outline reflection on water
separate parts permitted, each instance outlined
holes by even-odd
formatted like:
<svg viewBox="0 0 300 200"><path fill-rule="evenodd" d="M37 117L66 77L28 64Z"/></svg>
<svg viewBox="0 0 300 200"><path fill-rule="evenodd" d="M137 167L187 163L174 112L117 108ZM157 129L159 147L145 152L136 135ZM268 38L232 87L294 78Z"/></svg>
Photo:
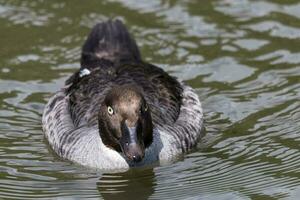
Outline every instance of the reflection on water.
<svg viewBox="0 0 300 200"><path fill-rule="evenodd" d="M158 0L150 1L106 0L102 1L92 0L84 4L80 0L68 1L54 0L47 4L42 0L32 1L0 0L0 176L0 198L23 199L48 199L59 198L81 199L85 198L98 199L194 199L297 199L300 193L300 163L299 159L300 129L300 61L299 57L300 17L300 3L294 0L280 1L276 0L254 1L216 0L205 2L190 0ZM60 159L48 148L41 129L41 114L45 104L51 94L60 88L67 77L78 68L81 46L91 27L96 23L116 16L124 21L137 40L145 60L156 64L194 87L203 103L207 133L196 150L184 156L184 159L169 165L135 169L120 173L107 173L85 168Z"/></svg>
<svg viewBox="0 0 300 200"><path fill-rule="evenodd" d="M112 174L104 174L97 183L98 188L101 195L104 199L111 199L111 200L115 199L119 200L120 199L129 199L134 198L141 199L147 199L154 193L155 179L155 175L152 169L136 169L130 170L128 172Z"/></svg>

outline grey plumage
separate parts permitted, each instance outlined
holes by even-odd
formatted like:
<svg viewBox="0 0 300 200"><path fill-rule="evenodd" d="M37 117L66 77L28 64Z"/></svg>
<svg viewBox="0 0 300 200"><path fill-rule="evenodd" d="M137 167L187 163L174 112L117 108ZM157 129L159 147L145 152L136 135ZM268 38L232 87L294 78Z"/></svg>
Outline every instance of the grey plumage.
<svg viewBox="0 0 300 200"><path fill-rule="evenodd" d="M119 169L156 162L166 162L191 149L196 144L200 137L203 124L203 114L200 101L192 88L178 81L159 68L142 61L137 46L122 23L118 20L99 24L95 26L83 47L81 69L76 72L66 81L66 85L50 99L44 111L43 118L43 128L50 145L58 155L64 158L83 165L104 169ZM131 85L139 88L150 108L154 127L152 144L146 150L145 157L141 163L134 163L127 161L122 154L104 145L99 134L98 123L99 104L103 101L109 90L118 85ZM79 73L88 68L89 72L83 76Z"/></svg>

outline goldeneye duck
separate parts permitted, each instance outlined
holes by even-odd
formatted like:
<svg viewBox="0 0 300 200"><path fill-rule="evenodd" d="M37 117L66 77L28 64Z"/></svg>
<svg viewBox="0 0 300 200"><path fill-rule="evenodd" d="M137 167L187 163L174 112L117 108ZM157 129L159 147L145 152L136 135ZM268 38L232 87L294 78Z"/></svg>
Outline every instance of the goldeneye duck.
<svg viewBox="0 0 300 200"><path fill-rule="evenodd" d="M203 123L203 112L197 95L192 88L168 74L163 70L142 60L137 45L121 21L117 20L109 21L95 25L82 48L81 63L81 68L67 80L64 87L53 95L46 106L43 115L43 130L50 145L60 157L87 166L102 169L113 170L122 169L154 163L167 163L175 159L179 155L188 151L196 145L202 135Z"/></svg>

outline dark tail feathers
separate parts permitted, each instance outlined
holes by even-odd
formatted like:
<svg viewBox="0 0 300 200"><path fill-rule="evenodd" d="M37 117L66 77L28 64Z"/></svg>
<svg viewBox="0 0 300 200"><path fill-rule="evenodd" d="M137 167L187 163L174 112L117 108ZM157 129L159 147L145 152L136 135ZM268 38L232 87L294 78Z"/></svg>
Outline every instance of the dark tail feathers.
<svg viewBox="0 0 300 200"><path fill-rule="evenodd" d="M91 67L97 63L102 59L108 60L114 63L125 61L141 61L141 56L139 50L135 41L129 34L127 29L124 25L119 19L114 21L111 20L95 25L82 48L81 67Z"/></svg>

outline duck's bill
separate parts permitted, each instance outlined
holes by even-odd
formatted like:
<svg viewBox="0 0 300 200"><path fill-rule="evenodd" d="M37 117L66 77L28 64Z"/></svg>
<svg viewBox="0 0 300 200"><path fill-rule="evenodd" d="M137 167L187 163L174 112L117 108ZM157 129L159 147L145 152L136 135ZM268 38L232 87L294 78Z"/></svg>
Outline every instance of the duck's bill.
<svg viewBox="0 0 300 200"><path fill-rule="evenodd" d="M128 127L125 125L127 127L123 127L122 136L120 143L121 148L124 154L130 161L139 162L144 158L144 151L145 153L143 142L138 140L137 134L137 128L135 127Z"/></svg>

